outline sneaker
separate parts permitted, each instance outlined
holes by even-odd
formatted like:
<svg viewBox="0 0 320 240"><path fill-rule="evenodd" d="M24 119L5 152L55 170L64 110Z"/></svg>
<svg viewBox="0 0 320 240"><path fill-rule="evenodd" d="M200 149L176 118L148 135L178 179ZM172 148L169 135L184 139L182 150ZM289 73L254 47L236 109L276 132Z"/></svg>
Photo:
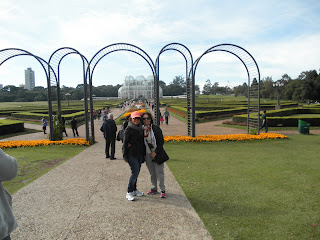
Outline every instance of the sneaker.
<svg viewBox="0 0 320 240"><path fill-rule="evenodd" d="M146 193L149 195L157 194L158 193L157 190L153 189L152 189Z"/></svg>
<svg viewBox="0 0 320 240"><path fill-rule="evenodd" d="M134 201L135 200L134 196L134 192L129 192L126 194L126 198L130 201Z"/></svg>
<svg viewBox="0 0 320 240"><path fill-rule="evenodd" d="M166 196L165 191L161 191L160 198L166 198Z"/></svg>
<svg viewBox="0 0 320 240"><path fill-rule="evenodd" d="M139 190L135 190L134 192L133 190L133 195L136 196L138 196L139 197L144 195L144 193L142 192L137 191Z"/></svg>

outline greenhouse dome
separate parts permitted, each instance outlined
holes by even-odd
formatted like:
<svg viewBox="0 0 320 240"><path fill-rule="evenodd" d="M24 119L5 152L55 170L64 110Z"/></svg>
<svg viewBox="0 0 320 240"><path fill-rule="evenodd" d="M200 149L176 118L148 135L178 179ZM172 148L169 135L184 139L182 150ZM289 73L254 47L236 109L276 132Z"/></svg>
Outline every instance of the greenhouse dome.
<svg viewBox="0 0 320 240"><path fill-rule="evenodd" d="M141 97L143 98L150 99L154 98L154 79L152 75L148 76L147 79L142 75L138 75L135 79L131 75L125 77L124 83L118 90L118 98L125 99L133 99ZM163 94L161 87L159 87L159 94L161 98Z"/></svg>

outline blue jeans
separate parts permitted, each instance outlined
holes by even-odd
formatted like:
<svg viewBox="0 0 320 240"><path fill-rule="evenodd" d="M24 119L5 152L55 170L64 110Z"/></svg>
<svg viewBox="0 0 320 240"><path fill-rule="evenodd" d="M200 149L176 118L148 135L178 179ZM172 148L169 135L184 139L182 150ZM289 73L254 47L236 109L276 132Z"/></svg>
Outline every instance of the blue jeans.
<svg viewBox="0 0 320 240"><path fill-rule="evenodd" d="M137 188L136 186L137 184L137 179L140 172L142 159L143 159L143 157L142 155L137 157L135 156L129 156L128 159L128 164L130 165L131 171L131 175L129 181L128 188L127 192L132 192L138 189Z"/></svg>

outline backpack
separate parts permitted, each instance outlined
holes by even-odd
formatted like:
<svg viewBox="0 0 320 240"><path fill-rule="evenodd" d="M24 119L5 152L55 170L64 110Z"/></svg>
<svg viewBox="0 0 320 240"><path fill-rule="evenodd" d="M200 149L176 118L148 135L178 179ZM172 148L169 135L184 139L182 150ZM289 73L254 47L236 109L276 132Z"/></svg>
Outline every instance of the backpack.
<svg viewBox="0 0 320 240"><path fill-rule="evenodd" d="M122 125L121 129L120 130L117 135L117 141L122 141L123 142L124 133L126 126L127 128L128 123L126 122L125 121Z"/></svg>

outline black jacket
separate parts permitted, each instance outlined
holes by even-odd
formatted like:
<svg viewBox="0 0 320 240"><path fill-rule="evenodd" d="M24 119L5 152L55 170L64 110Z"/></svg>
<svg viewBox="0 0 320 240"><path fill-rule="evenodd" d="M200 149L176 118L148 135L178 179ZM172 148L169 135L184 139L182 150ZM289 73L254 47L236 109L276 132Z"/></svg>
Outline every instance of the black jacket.
<svg viewBox="0 0 320 240"><path fill-rule="evenodd" d="M155 125L152 125L152 129L154 133L156 140L157 148L156 146L155 153L158 154L163 150L164 140L162 131L159 126Z"/></svg>
<svg viewBox="0 0 320 240"><path fill-rule="evenodd" d="M137 126L136 126L130 122L129 123L125 130L124 135L124 139L122 148L123 156L124 159L128 159L129 155L137 157L140 156L144 156L145 154L145 148L143 131L141 125Z"/></svg>
<svg viewBox="0 0 320 240"><path fill-rule="evenodd" d="M114 120L108 119L103 123L103 124L100 129L104 134L104 138L109 140L117 138L116 137L117 127Z"/></svg>

